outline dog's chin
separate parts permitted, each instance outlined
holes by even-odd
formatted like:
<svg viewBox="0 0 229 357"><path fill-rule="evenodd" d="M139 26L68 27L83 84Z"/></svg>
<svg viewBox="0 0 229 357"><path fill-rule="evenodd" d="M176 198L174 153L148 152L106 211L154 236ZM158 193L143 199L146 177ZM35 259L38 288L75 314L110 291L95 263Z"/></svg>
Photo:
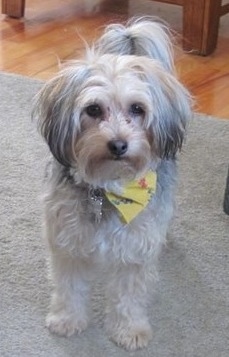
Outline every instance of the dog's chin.
<svg viewBox="0 0 229 357"><path fill-rule="evenodd" d="M93 185L102 187L108 183L106 182L112 182L117 181L125 183L134 179L140 176L146 172L148 167L146 158L139 158L131 159L127 157L112 157L114 158L109 158L101 160L96 162L92 162L88 163L88 165L85 169L85 181Z"/></svg>

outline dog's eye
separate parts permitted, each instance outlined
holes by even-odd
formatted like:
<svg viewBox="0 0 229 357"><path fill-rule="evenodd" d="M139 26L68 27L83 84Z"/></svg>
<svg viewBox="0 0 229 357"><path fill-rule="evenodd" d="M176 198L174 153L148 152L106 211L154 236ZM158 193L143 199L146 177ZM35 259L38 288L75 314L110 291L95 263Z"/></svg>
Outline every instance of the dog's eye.
<svg viewBox="0 0 229 357"><path fill-rule="evenodd" d="M145 112L141 105L135 103L131 105L129 109L129 111L130 115L135 116L144 116Z"/></svg>
<svg viewBox="0 0 229 357"><path fill-rule="evenodd" d="M87 114L88 115L93 118L97 118L102 116L103 112L101 108L98 104L92 104L88 106L87 106L85 110Z"/></svg>

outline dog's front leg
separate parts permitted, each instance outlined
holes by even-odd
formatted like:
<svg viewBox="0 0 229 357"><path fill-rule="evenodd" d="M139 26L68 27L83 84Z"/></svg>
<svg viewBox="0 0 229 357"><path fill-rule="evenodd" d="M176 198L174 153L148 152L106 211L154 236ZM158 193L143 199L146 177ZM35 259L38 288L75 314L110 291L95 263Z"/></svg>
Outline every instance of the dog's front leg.
<svg viewBox="0 0 229 357"><path fill-rule="evenodd" d="M56 251L51 254L51 272L54 285L54 290L51 301L50 311L46 320L46 325L50 331L61 336L70 336L75 333L79 333L86 329L88 322L88 312L89 284L88 279L91 269L90 265L86 262L76 258L73 258L64 252Z"/></svg>
<svg viewBox="0 0 229 357"><path fill-rule="evenodd" d="M106 320L107 329L111 339L119 345L129 350L135 350L146 346L151 338L151 328L147 318L145 309L146 309L147 292L146 285L147 275L144 267L137 265L127 265L121 264L113 270L112 278L110 281L108 288L108 308Z"/></svg>

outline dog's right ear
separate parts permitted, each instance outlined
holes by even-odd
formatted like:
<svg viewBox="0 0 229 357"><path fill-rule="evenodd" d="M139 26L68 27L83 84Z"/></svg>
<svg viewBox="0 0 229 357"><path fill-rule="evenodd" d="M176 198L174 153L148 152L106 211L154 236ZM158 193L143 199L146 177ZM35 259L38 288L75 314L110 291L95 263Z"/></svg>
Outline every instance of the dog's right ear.
<svg viewBox="0 0 229 357"><path fill-rule="evenodd" d="M80 114L81 108L77 108L76 101L85 80L88 76L88 67L82 62L77 61L61 71L58 76L48 82L40 91L35 98L33 113L33 117L37 120L39 130L49 146L50 150L55 158L64 166L71 166L71 164L74 159L74 146L80 127Z"/></svg>

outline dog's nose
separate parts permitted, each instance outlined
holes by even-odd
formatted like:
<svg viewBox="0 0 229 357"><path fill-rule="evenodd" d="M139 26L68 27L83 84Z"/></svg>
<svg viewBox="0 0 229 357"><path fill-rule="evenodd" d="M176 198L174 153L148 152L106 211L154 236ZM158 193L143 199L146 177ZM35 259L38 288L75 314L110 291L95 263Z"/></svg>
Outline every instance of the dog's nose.
<svg viewBox="0 0 229 357"><path fill-rule="evenodd" d="M120 156L126 153L128 146L127 142L124 140L112 140L108 142L108 147L111 153L117 156Z"/></svg>

